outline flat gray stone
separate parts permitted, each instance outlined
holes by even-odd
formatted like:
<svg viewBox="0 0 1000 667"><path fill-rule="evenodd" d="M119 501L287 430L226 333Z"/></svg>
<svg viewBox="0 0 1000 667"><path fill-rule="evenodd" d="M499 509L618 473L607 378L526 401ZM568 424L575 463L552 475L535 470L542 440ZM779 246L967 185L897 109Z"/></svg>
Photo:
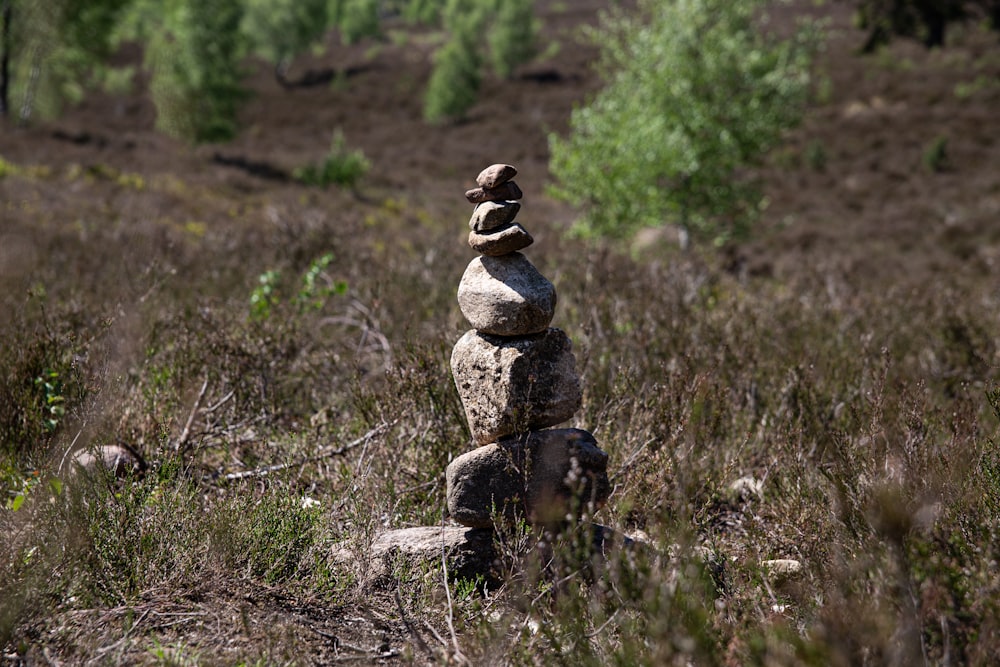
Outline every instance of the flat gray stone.
<svg viewBox="0 0 1000 667"><path fill-rule="evenodd" d="M470 219L469 225L471 230L481 233L485 233L506 226L512 222L522 206L517 201L490 201L477 205Z"/></svg>
<svg viewBox="0 0 1000 667"><path fill-rule="evenodd" d="M444 553L450 578L472 579L479 575L489 579L494 577L495 554L492 530L472 529L462 526L429 526L392 530L380 535L372 545L372 554L376 567L385 572L391 572L394 560L401 559L413 566L440 565Z"/></svg>
<svg viewBox="0 0 1000 667"><path fill-rule="evenodd" d="M469 237L469 245L475 251L487 256L497 257L519 251L533 244L533 238L519 223L515 222L482 234L471 230Z"/></svg>
<svg viewBox="0 0 1000 667"><path fill-rule="evenodd" d="M800 561L792 559L776 559L772 560L764 560L760 562L761 569L770 577L776 581L785 581L796 577L802 574L803 567Z"/></svg>
<svg viewBox="0 0 1000 667"><path fill-rule="evenodd" d="M477 204L489 201L516 200L523 198L523 193L514 181L507 181L492 188L479 187L466 191L465 195L468 201L474 204Z"/></svg>
<svg viewBox="0 0 1000 667"><path fill-rule="evenodd" d="M455 345L451 359L451 366L455 382L464 407L474 441L479 444L489 444L504 436L554 426L571 418L580 407L582 395L570 339L560 329L551 328L542 333L518 338L509 338L469 331Z"/></svg>
<svg viewBox="0 0 1000 667"><path fill-rule="evenodd" d="M494 516L501 516L509 520L522 516L533 524L550 525L562 522L570 512L593 514L605 503L611 491L607 473L607 456L598 446L592 434L580 429L551 429L502 438L498 443L489 444L462 455L453 460L446 470L448 510L452 518L464 525L482 528L492 527Z"/></svg>
<svg viewBox="0 0 1000 667"><path fill-rule="evenodd" d="M465 271L458 288L458 303L463 314L474 328L483 333L501 336L519 336L540 333L547 329L553 317L557 299L554 285L542 276L524 255L516 252L498 256L481 256L472 260Z"/></svg>
<svg viewBox="0 0 1000 667"><path fill-rule="evenodd" d="M494 164L481 171L476 180L478 186L485 189L492 189L512 179L517 173L516 168L511 165L503 164Z"/></svg>
<svg viewBox="0 0 1000 667"><path fill-rule="evenodd" d="M107 471L115 477L120 479L132 475L141 475L146 471L147 465L142 456L134 449L126 445L104 445L91 448L81 449L74 454L70 462L70 472L77 472L81 470L88 474L94 474L100 471Z"/></svg>
<svg viewBox="0 0 1000 667"><path fill-rule="evenodd" d="M760 499L763 495L763 481L750 476L745 476L737 479L728 485L727 490L727 494L732 502L737 503L745 503L755 499Z"/></svg>

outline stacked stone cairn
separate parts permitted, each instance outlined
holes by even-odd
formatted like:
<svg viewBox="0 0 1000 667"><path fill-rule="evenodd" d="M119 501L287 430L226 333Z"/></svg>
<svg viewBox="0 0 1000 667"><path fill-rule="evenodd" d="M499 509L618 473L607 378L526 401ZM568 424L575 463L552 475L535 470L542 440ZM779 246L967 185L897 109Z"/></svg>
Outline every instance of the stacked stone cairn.
<svg viewBox="0 0 1000 667"><path fill-rule="evenodd" d="M388 573L395 558L432 563L448 553L448 573L458 577L493 576L495 527L521 518L550 532L566 527L568 518L592 515L606 500L610 491L606 456L589 432L574 428L549 428L571 419L580 408L582 395L570 339L562 330L550 327L556 304L556 290L519 251L534 243L532 236L515 220L523 193L513 181L515 167L497 163L480 172L476 187L465 195L476 206L470 221L469 245L480 254L468 266L458 288L459 307L474 328L461 337L452 350L451 366L476 448L453 459L446 471L448 513L460 526L428 526L398 529L380 535L372 546L372 554L383 567L365 571L378 577ZM593 524L595 546L601 545L611 531Z"/></svg>
<svg viewBox="0 0 1000 667"><path fill-rule="evenodd" d="M573 428L549 428L571 419L580 408L582 395L570 339L562 330L550 327L557 300L554 286L519 252L533 243L533 238L515 219L520 209L521 190L512 179L517 169L507 164L493 164L477 176L478 187L465 193L468 200L476 206L470 220L469 246L481 254L470 262L458 287L458 301L463 314L473 327L455 344L450 363L476 448L454 459L446 470L448 514L461 525L490 529L496 520L526 519L528 523L551 528L564 524L569 517L593 514L608 497L607 457L589 431Z"/></svg>

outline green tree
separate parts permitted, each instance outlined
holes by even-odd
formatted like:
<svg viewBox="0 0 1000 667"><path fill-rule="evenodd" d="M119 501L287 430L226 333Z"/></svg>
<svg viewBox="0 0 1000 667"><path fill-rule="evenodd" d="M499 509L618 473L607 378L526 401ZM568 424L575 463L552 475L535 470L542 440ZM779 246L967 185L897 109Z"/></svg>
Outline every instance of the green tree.
<svg viewBox="0 0 1000 667"><path fill-rule="evenodd" d="M424 116L427 121L435 123L451 118L461 118L475 102L481 82L481 59L472 41L467 37L455 34L434 56L434 67L425 95Z"/></svg>
<svg viewBox="0 0 1000 667"><path fill-rule="evenodd" d="M274 65L276 78L283 86L287 85L286 73L291 61L298 55L308 50L322 38L328 27L328 0L244 0L245 6L241 25L241 29L252 51Z"/></svg>
<svg viewBox="0 0 1000 667"><path fill-rule="evenodd" d="M246 50L240 27L244 8L240 0L168 0L163 3L159 21L147 46L145 58L147 66L152 72L151 91L157 110L157 127L172 136L198 142L226 141L236 135L237 129L237 110L247 94L241 83L243 74L241 62Z"/></svg>
<svg viewBox="0 0 1000 667"><path fill-rule="evenodd" d="M352 44L365 37L373 37L380 34L380 13L379 0L331 0L330 9L331 24L340 27L341 37L345 43Z"/></svg>
<svg viewBox="0 0 1000 667"><path fill-rule="evenodd" d="M487 37L494 71L502 78L510 78L517 66L530 61L536 54L538 23L534 16L533 0L496 0L496 19L491 26Z"/></svg>
<svg viewBox="0 0 1000 667"><path fill-rule="evenodd" d="M402 15L408 22L429 25L439 25L441 18L441 14L445 4L445 0L412 0L403 8Z"/></svg>
<svg viewBox="0 0 1000 667"><path fill-rule="evenodd" d="M0 6L0 112L7 116L16 106L21 120L27 120L36 112L45 117L56 116L65 103L76 103L82 99L86 89L105 84L110 70L108 60L116 45L113 38L114 27L130 0L2 0Z"/></svg>
<svg viewBox="0 0 1000 667"><path fill-rule="evenodd" d="M538 27L533 14L533 2L529 0L448 0L441 12L441 20L449 38L434 55L434 67L425 97L424 116L430 122L461 118L476 101L486 63L491 62L495 72L505 78L510 77L517 66L530 60L534 55Z"/></svg>
<svg viewBox="0 0 1000 667"><path fill-rule="evenodd" d="M765 33L756 21L765 3L761 0L640 0L638 13L608 15L593 35L603 46L600 68L607 84L589 103L573 111L569 136L550 135L550 169L557 182L551 189L556 196L581 204L584 215L575 228L583 233L625 237L641 227L676 223L696 236L720 242L744 232L758 208L760 193L739 173L763 155L799 119L808 95L810 56L816 35L806 29L783 41Z"/></svg>
<svg viewBox="0 0 1000 667"><path fill-rule="evenodd" d="M434 53L434 67L425 93L424 116L427 121L435 123L450 119L461 118L476 101L482 78L483 55L481 51L479 35L486 21L488 9L492 7L492 0L476 0L470 3L459 0L449 0L442 12L442 20L450 38Z"/></svg>
<svg viewBox="0 0 1000 667"><path fill-rule="evenodd" d="M294 57L321 42L328 28L337 26L345 43L380 34L383 0L0 0L0 114L8 114L15 99L25 120L37 109L41 115L55 115L64 101L79 101L91 85L128 82L132 71L113 69L107 64L122 41L133 41L144 46L144 67L150 72L150 90L157 109L157 127L173 136L199 142L228 140L238 131L237 112L246 95L241 62L251 52L273 63L278 80L284 84L287 67ZM427 95L426 110L429 120L460 117L475 101L488 42L495 70L505 76L533 53L534 30L530 0L398 0L390 5L401 10L410 21L442 23L450 38L435 56L435 70ZM482 34L487 16L494 20L486 37Z"/></svg>

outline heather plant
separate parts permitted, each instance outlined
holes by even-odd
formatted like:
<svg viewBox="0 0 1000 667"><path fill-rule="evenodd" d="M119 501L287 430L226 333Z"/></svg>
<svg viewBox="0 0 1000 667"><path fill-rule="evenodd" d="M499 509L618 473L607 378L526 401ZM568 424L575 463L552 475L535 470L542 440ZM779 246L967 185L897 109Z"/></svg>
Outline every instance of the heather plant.
<svg viewBox="0 0 1000 667"><path fill-rule="evenodd" d="M357 183L370 169L370 163L362 151L348 148L342 133L338 130L334 135L328 152L323 161L317 164L298 168L293 171L293 178L303 184L324 187L335 185L346 187L354 187Z"/></svg>
<svg viewBox="0 0 1000 667"><path fill-rule="evenodd" d="M145 623L165 603L196 619L216 605L218 586L244 589L257 603L230 610L250 629L239 653L250 658L295 651L285 638L257 633L274 587L326 609L363 605L373 595L430 640L426 622L445 640L414 649L417 661L455 653L444 619L451 612L459 649L470 660L533 664L541 654L592 664L660 664L673 661L761 663L850 664L866 655L951 656L972 662L994 650L986 632L997 610L987 562L996 555L993 528L981 521L998 503L994 376L987 363L996 351L983 310L953 307L943 286L924 292L861 291L844 303L807 272L791 291L764 281L741 282L695 251L658 265L638 265L629 255L570 240L557 252L583 261L565 263L560 307L576 344L585 396L580 416L611 455L614 495L596 518L620 535L594 560L586 530L553 538L516 525L496 536L505 574L502 585L444 579L439 565L399 572L387 594L371 589L372 573L331 556L337 547L361 554L385 527L439 523L445 498L441 470L469 437L447 360L451 330L433 329L426 344L408 342L404 327L378 330L394 351L387 364L361 368L356 327L344 341L328 338L323 320L344 318L344 306L378 289L350 254L319 252L319 241L295 234L297 251L283 245L263 261L294 281L279 282L269 318L247 318L247 291L232 301L207 300L199 310L180 306L186 292L164 292L140 331L139 354L124 382L89 365L58 371L66 381L80 376L92 396L117 396L122 416L87 429L95 441L125 434L156 464L146 478L124 484L99 475L77 483L45 461L60 458L91 410L86 396L68 392L67 415L47 434L39 411L33 432L45 438L5 453L4 489L19 505L5 510L0 524L13 538L3 544L3 640L23 637L25 624L66 628L80 658L121 639L122 658L175 642L167 627ZM4 363L24 381L24 405L37 407L46 390L33 382L76 337L91 338L101 329L54 306L68 292L53 284L45 314L77 334L51 338L52 350L27 366ZM420 267L397 259L384 267L403 286L448 284L447 262ZM224 655L207 627L190 622L188 650L209 661ZM4 325L12 340L31 340L43 311L27 309L25 322ZM312 308L326 274L350 281L349 291ZM799 578L781 579L760 563L790 557L805 567ZM744 474L761 480L760 495L734 496L727 485ZM71 618L104 607L112 624L71 624ZM384 294L398 320L419 297ZM250 286L262 267L230 266ZM955 283L982 297L984 288L955 275ZM108 347L95 338L87 354L94 360ZM603 266L602 289L586 267ZM271 622L294 625L295 616L282 612ZM41 464L38 478L27 476L28 462ZM620 286L650 285L626 297ZM626 549L621 533L644 540ZM391 636L394 647L413 635Z"/></svg>

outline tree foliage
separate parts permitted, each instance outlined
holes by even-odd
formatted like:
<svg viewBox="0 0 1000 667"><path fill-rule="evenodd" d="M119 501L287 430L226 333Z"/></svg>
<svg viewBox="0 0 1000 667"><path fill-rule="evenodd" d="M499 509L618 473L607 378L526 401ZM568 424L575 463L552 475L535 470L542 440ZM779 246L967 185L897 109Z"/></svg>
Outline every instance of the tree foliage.
<svg viewBox="0 0 1000 667"><path fill-rule="evenodd" d="M448 40L434 55L434 68L425 97L425 118L431 122L461 118L475 102L485 66L490 62L496 74L509 79L517 66L535 57L537 24L534 18L532 0L449 0L441 12L444 27L449 36Z"/></svg>
<svg viewBox="0 0 1000 667"><path fill-rule="evenodd" d="M0 106L5 112L15 111L23 121L37 113L45 118L58 114L64 104L81 101L87 88L103 85L109 70L107 61L114 49L113 29L129 0L2 0L3 28L0 34L0 58L5 64L0 70L2 98Z"/></svg>
<svg viewBox="0 0 1000 667"><path fill-rule="evenodd" d="M380 34L380 5L379 0L331 0L331 24L339 27L342 39L348 44L354 43L365 37L373 37Z"/></svg>
<svg viewBox="0 0 1000 667"><path fill-rule="evenodd" d="M603 45L600 67L607 84L588 104L573 111L569 136L550 135L551 170L557 181L552 193L583 206L584 218L576 225L579 232L624 237L641 227L675 223L698 236L721 242L744 231L757 209L761 197L752 184L739 176L741 169L757 160L780 139L782 132L798 121L808 94L810 53L816 36L804 29L789 39L778 39L760 29L762 0L677 0L669 2L642 0L638 13L607 15L593 36Z"/></svg>
<svg viewBox="0 0 1000 667"><path fill-rule="evenodd" d="M173 0L164 4L161 24L146 48L146 61L152 73L151 90L157 109L157 127L172 136L199 142L225 141L235 136L238 127L236 117L239 105L247 94L242 85L242 59L245 53L245 45L239 28L243 15L241 0Z"/></svg>
<svg viewBox="0 0 1000 667"><path fill-rule="evenodd" d="M108 62L124 40L144 46L144 67L149 71L150 91L157 109L157 127L174 136L197 142L227 140L236 133L239 104L246 98L241 64L247 55L257 56L274 65L278 80L285 85L287 69L296 56L320 45L330 28L337 28L345 44L380 34L383 14L399 12L409 21L443 26L448 38L434 58L436 68L425 100L428 119L458 118L474 103L484 67L489 60L499 75L507 76L534 53L535 25L529 0L221 0L0 0L0 114L7 114L15 102L24 121L35 111L47 116L56 115L63 103L80 101L88 87L129 81L131 69L113 69Z"/></svg>
<svg viewBox="0 0 1000 667"><path fill-rule="evenodd" d="M462 117L475 102L481 82L480 57L473 41L467 36L459 34L452 36L446 44L436 52L434 57L435 63L425 96L424 117L430 122L439 122L445 119Z"/></svg>
<svg viewBox="0 0 1000 667"><path fill-rule="evenodd" d="M310 48L323 37L328 27L328 0L245 0L245 7L240 29L245 36L252 51L274 65L279 81L285 83L285 73L291 61L297 56Z"/></svg>
<svg viewBox="0 0 1000 667"><path fill-rule="evenodd" d="M496 0L496 17L487 36L494 71L503 78L510 78L518 66L529 61L536 55L538 23L534 16L533 0Z"/></svg>

